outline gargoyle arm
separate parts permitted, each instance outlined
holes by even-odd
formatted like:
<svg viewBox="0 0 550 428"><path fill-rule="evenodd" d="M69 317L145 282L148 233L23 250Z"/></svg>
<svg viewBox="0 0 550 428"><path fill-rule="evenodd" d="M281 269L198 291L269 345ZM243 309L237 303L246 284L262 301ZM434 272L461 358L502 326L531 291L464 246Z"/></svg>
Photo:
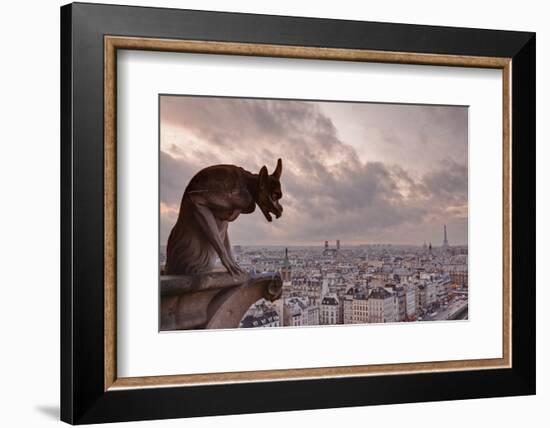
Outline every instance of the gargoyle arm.
<svg viewBox="0 0 550 428"><path fill-rule="evenodd" d="M198 223L203 231L205 237L210 243L220 258L221 262L231 274L240 274L241 270L232 259L228 253L224 241L220 235L217 222L211 209L232 209L230 200L226 200L223 196L216 198L212 198L212 194L207 198L197 195L189 195L192 202L195 208L195 216Z"/></svg>

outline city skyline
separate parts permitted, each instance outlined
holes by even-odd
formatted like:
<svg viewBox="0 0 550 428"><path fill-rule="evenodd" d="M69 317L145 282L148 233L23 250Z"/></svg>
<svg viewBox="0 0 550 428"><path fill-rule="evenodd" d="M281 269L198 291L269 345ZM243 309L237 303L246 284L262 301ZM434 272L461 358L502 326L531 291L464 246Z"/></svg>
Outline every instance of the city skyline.
<svg viewBox="0 0 550 428"><path fill-rule="evenodd" d="M249 247L282 248L280 249L289 248L322 248L328 242L330 246L336 247L337 243L340 243L341 248L366 247L374 246L375 247L379 246L383 247L385 246L418 248L430 245L434 248L459 247L468 247L468 244L451 244L444 238L443 242L440 244L434 243L430 241L425 241L422 243L391 243L381 242L359 243L349 244L337 239L333 240L334 241L321 240L315 243L303 245L304 244L241 244L237 243L233 246L242 247ZM166 247L162 243L161 241L161 247ZM447 245L444 244L447 241Z"/></svg>
<svg viewBox="0 0 550 428"><path fill-rule="evenodd" d="M288 249L260 248L245 246L235 248L240 265L253 275L263 272L279 272L283 284L281 298L271 303L261 299L250 307L239 323L240 328L277 327L295 327L333 325L464 320L468 318L468 276L467 247L450 247L443 227L444 239L441 246L424 245L420 247L343 247L339 240L330 245L329 241L324 241L323 246Z"/></svg>
<svg viewBox="0 0 550 428"><path fill-rule="evenodd" d="M452 321L468 319L468 246L451 246L445 236L446 228L444 224L442 245L424 244L420 246L345 246L341 240L323 241L322 245L304 247L235 246L233 250L240 267L245 271L251 280L267 276L280 278L282 291L274 300L261 298L253 303L242 316L238 325L224 325L213 328L267 328L414 322ZM164 266L167 254L161 249L160 266Z"/></svg>
<svg viewBox="0 0 550 428"><path fill-rule="evenodd" d="M160 241L163 246L177 217L181 197L190 178L204 167L218 163L236 164L256 174L264 163L271 173L279 156L283 159L282 189L284 213L280 219L267 223L259 211L241 218L230 226L232 245L315 246L327 240L341 239L347 245L389 244L394 245L418 245L431 241L434 247L442 244L442 225L447 224L449 245L468 245L467 153L467 107L275 100L243 99L211 97L162 96L160 101Z"/></svg>
<svg viewBox="0 0 550 428"><path fill-rule="evenodd" d="M440 245L435 244L430 241L425 241L421 244L401 243L388 243L380 242L364 243L352 244L352 245L343 243L338 239L334 239L334 247L340 248L344 248L372 246L383 246L406 247L424 247L429 245L435 248L466 247L469 245L465 244L458 244L454 245L450 244L447 238L447 232L446 223L443 226L443 240ZM309 247L313 248L320 247L326 247L331 245L331 241L325 240L316 245L313 244L309 245L265 245L258 245L248 244L243 246L252 247L258 246L286 248L285 247L291 248L296 247Z"/></svg>

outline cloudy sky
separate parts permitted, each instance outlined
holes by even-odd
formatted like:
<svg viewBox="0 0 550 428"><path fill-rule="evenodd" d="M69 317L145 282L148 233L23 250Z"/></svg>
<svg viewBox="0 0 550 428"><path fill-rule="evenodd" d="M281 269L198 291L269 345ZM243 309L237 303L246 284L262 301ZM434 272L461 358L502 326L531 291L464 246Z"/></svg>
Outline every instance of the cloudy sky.
<svg viewBox="0 0 550 428"><path fill-rule="evenodd" d="M268 223L258 208L253 214L241 216L229 226L232 244L251 245L321 245L324 240L340 239L343 244L382 243L421 245L424 241L441 245L443 224L447 224L450 244L467 244L467 155L467 107L459 107L278 100L243 99L179 96L161 96L160 143L161 244L165 244L169 233L176 220L182 195L190 178L204 167L216 164L234 164L256 173L266 164L271 173L279 156L283 159L282 187L284 212L281 218Z"/></svg>

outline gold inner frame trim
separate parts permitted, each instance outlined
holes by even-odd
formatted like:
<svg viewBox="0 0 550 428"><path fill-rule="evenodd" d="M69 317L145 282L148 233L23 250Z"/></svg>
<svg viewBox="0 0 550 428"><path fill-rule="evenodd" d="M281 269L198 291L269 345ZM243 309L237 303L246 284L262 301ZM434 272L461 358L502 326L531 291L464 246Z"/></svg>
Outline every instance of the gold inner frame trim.
<svg viewBox="0 0 550 428"><path fill-rule="evenodd" d="M511 77L511 58L429 54L279 45L145 38L134 37L104 36L104 330L104 390L117 389L174 386L188 386L210 384L292 380L319 378L357 377L376 375L390 375L412 373L511 368L511 225ZM270 57L428 65L486 68L502 69L503 87L503 289L502 358L410 363L271 370L121 378L117 377L116 356L116 200L116 121L117 49Z"/></svg>

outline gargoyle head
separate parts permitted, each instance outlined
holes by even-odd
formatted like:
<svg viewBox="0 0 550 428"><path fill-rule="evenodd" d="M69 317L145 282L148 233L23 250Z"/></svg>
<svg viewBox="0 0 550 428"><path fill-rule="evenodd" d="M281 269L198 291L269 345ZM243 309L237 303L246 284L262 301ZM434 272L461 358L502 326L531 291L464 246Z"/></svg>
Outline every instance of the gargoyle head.
<svg viewBox="0 0 550 428"><path fill-rule="evenodd" d="M271 214L273 214L278 218L282 215L283 209L279 201L282 197L280 178L282 170L282 160L278 159L276 168L270 176L266 166L262 167L259 173L259 178L257 204L268 221L271 222L272 220Z"/></svg>

